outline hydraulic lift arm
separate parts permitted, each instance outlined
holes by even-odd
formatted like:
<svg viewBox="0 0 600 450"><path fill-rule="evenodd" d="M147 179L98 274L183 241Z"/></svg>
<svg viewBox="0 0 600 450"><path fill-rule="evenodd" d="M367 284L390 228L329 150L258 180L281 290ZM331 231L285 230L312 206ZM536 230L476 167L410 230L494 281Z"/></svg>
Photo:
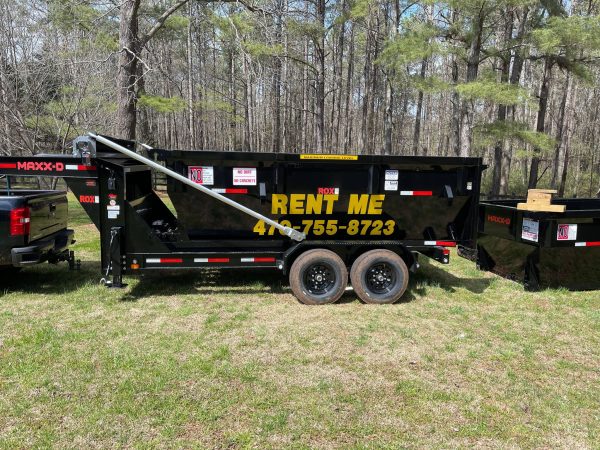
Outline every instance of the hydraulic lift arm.
<svg viewBox="0 0 600 450"><path fill-rule="evenodd" d="M87 133L90 137L103 144L164 174L171 177L224 203L229 205L238 210L255 218L263 221L267 224L275 227L293 240L300 242L306 238L305 234L290 227L286 227L259 213L226 197L190 180L174 171L167 168L116 143L104 137L91 133Z"/></svg>

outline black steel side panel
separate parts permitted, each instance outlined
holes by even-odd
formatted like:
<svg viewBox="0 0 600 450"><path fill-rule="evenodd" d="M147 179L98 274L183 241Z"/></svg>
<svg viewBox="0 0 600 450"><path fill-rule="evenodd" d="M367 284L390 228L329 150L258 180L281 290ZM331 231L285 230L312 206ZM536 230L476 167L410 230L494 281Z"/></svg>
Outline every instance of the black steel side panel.
<svg viewBox="0 0 600 450"><path fill-rule="evenodd" d="M170 151L154 150L149 154L185 177L193 167L210 167L212 180L205 187L216 189L238 202L279 222L305 232L308 240L330 239L336 240L390 239L399 241L412 240L452 240L472 244L475 238L480 178L483 168L479 158L436 158L358 155L355 160L323 160L307 160L296 154ZM289 239L270 227L261 230L257 220L174 180L168 179L168 193L176 210L180 225L185 231L185 240L172 244L179 249L214 247L214 242L246 241L248 246L268 246L275 249L285 249L289 244ZM235 168L248 168L255 171L255 181L245 185L236 184L234 173ZM352 196L365 196L378 207L356 209L351 213ZM389 171L393 171L398 180L393 189L388 185ZM316 210L308 207L309 199L318 204Z"/></svg>

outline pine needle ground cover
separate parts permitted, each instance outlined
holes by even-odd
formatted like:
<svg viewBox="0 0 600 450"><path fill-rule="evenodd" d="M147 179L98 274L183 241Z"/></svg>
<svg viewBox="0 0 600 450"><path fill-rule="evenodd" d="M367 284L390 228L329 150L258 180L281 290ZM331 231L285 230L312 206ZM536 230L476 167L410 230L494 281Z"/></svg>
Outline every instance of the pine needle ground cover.
<svg viewBox="0 0 600 450"><path fill-rule="evenodd" d="M126 280L130 285L125 290L110 290L99 285L99 236L76 203L71 202L72 223L76 225L77 253L83 262L81 272L68 272L65 266L37 266L3 281L0 296L0 448L76 447L81 448L296 448L533 447L596 448L600 439L600 292L571 292L559 290L526 293L515 283L476 270L473 264L454 255L450 268L423 260L422 271L413 278L404 302L386 306L363 305L349 291L338 304L322 307L305 307L292 296L284 280L270 273L178 273Z"/></svg>

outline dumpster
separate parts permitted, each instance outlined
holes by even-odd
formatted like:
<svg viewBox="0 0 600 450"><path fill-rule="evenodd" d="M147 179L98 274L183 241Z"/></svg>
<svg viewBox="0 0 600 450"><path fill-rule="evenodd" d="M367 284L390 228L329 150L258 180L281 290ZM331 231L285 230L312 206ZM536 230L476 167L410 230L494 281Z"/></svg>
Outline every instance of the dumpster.
<svg viewBox="0 0 600 450"><path fill-rule="evenodd" d="M562 287L574 290L600 289L600 199L556 199L553 204L566 206L565 212L539 212L519 210L516 205L524 200L502 200L481 202L479 209L479 224L476 256L478 267L520 282L529 290L537 290L550 287Z"/></svg>
<svg viewBox="0 0 600 450"><path fill-rule="evenodd" d="M100 232L102 275L110 287L123 287L122 275L174 269L271 269L288 276L293 293L305 304L323 304L335 302L343 295L350 280L356 294L367 303L391 303L400 299L407 288L410 274L418 269L420 256L429 257L443 264L450 262L450 246L475 246L481 173L484 167L480 158L380 156L376 155L303 154L191 151L146 148L146 155L136 151L136 143L90 133L75 140L73 155L42 155L0 158L0 175L63 177ZM175 214L152 187L152 170L167 175L168 192Z"/></svg>
<svg viewBox="0 0 600 450"><path fill-rule="evenodd" d="M155 159L165 162L167 167L215 191L233 198L240 204L303 232L309 240L332 240L355 241L367 239L385 239L406 242L459 242L473 241L476 227L479 181L483 167L479 158L428 158L357 155L310 155L228 152L152 150ZM238 210L226 207L219 201L170 178L167 182L169 196L177 213L179 223L189 240L236 239L253 241L276 248L289 246L289 239L252 217Z"/></svg>

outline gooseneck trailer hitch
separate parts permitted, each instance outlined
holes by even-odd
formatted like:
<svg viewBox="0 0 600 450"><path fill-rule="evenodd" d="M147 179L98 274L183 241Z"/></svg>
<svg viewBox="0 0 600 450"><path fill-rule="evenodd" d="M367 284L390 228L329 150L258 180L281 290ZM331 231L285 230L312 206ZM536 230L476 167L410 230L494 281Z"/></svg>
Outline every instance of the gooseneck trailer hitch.
<svg viewBox="0 0 600 450"><path fill-rule="evenodd" d="M294 241L300 242L306 239L306 235L303 233L290 227L284 226L273 220L222 195L207 188L161 165L102 136L91 133L87 133L90 137L103 144L164 174L208 195L238 210L255 218L263 221L267 224L279 230Z"/></svg>

